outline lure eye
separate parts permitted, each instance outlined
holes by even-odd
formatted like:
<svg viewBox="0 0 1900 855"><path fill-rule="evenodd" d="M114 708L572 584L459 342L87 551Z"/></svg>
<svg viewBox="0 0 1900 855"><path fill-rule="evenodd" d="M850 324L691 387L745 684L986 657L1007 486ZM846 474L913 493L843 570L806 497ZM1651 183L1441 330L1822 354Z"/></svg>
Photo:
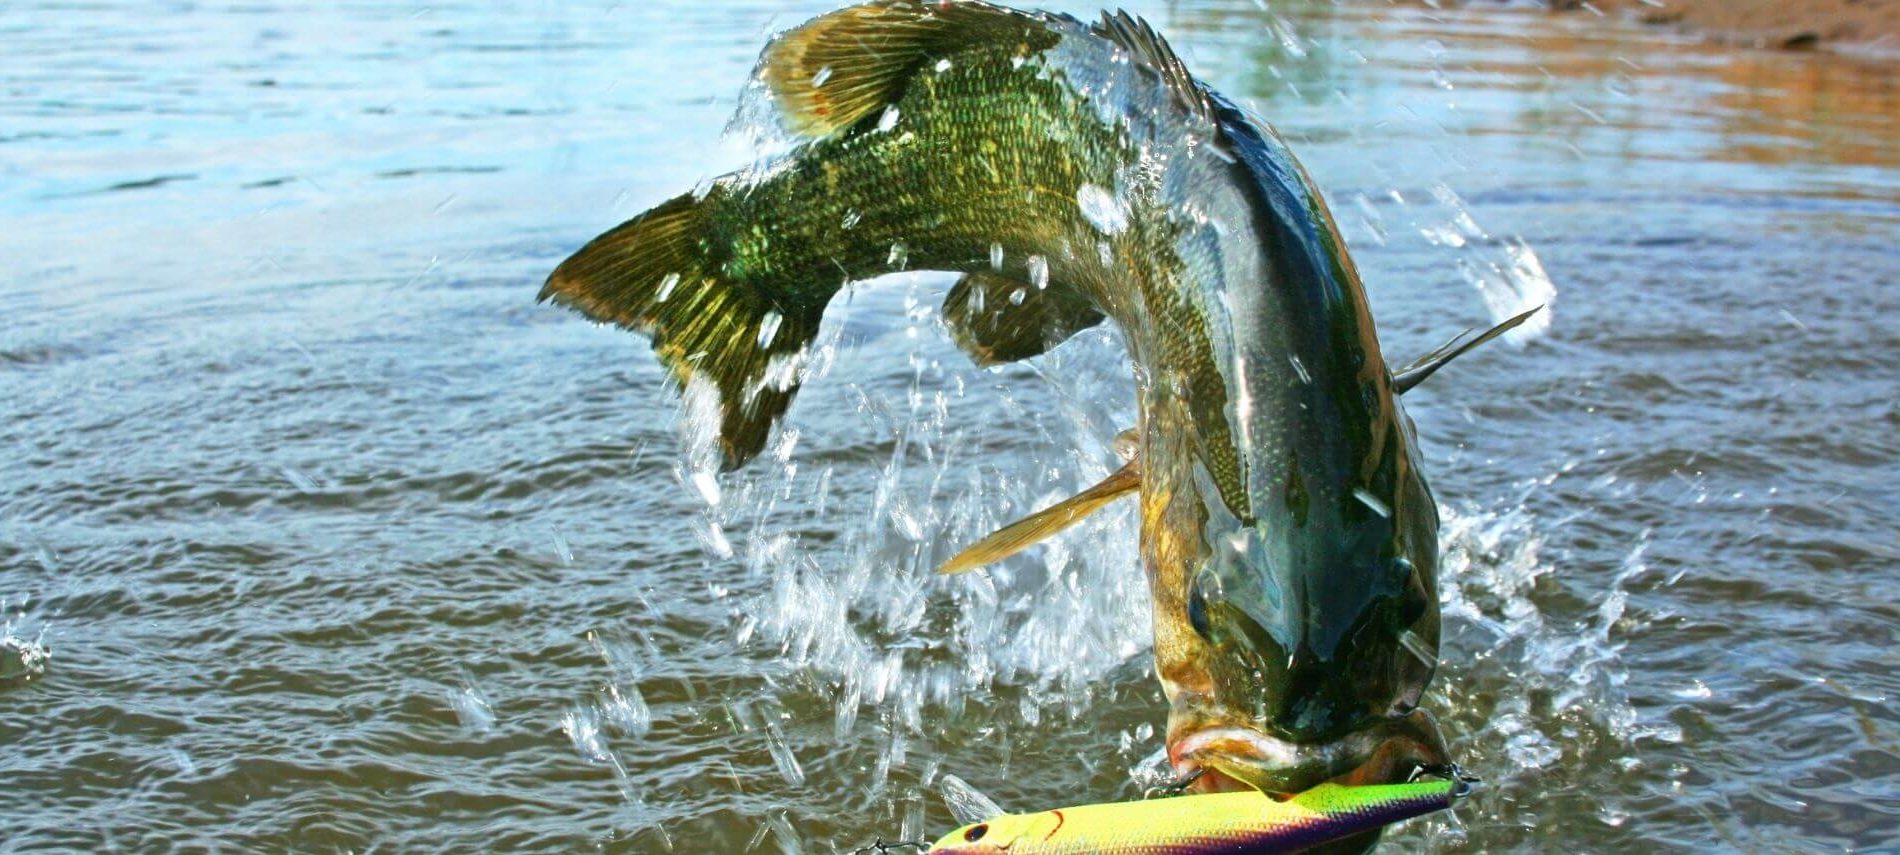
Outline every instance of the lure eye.
<svg viewBox="0 0 1900 855"><path fill-rule="evenodd" d="M980 840L987 834L988 828L987 824L978 824L965 831L964 838L966 842L976 842Z"/></svg>

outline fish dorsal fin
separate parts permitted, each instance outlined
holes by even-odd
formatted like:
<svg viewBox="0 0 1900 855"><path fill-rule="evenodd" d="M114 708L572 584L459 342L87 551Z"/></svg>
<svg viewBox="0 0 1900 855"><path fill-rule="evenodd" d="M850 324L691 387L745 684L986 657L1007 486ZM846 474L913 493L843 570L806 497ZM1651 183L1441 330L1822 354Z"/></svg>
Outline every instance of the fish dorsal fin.
<svg viewBox="0 0 1900 855"><path fill-rule="evenodd" d="M1544 308L1540 305L1500 323L1474 338L1465 340L1472 330L1467 330L1439 347L1395 372L1392 380L1395 393L1402 394L1413 388L1455 358L1486 342L1491 340L1516 327Z"/></svg>
<svg viewBox="0 0 1900 855"><path fill-rule="evenodd" d="M1069 498L1008 525L966 548L937 568L941 574L955 574L998 561L1061 532L1117 498L1137 490L1141 483L1141 460L1137 456L1114 473L1096 484Z"/></svg>
<svg viewBox="0 0 1900 855"><path fill-rule="evenodd" d="M1155 73L1180 105L1195 115L1212 120L1213 111L1207 96L1169 44L1143 19L1119 10L1113 14L1103 11L1102 22L1093 28L1094 32L1131 52L1139 63Z"/></svg>
<svg viewBox="0 0 1900 855"><path fill-rule="evenodd" d="M979 2L920 2L916 0L877 0L826 14L778 36L763 52L755 75L769 88L788 131L815 138L842 131L900 99L918 69L974 44L1000 43L1014 38L1025 53L1050 48L1061 37L1041 17Z"/></svg>
<svg viewBox="0 0 1900 855"><path fill-rule="evenodd" d="M1004 273L979 271L966 274L953 285L946 297L941 313L955 341L978 365L987 366L1020 360L1038 355L1080 331L1101 322L1104 317L1077 289L1062 283L1048 282L1041 287Z"/></svg>

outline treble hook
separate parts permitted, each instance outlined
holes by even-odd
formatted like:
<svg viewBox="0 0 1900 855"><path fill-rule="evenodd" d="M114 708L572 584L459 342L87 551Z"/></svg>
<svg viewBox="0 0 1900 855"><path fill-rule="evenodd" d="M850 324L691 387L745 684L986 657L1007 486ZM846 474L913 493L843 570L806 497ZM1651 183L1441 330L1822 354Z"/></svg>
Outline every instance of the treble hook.
<svg viewBox="0 0 1900 855"><path fill-rule="evenodd" d="M873 852L882 854L891 852L901 847L911 847L920 853L925 852L930 848L930 843L926 841L903 841L887 842L880 837L872 844L852 851L851 855L866 855Z"/></svg>
<svg viewBox="0 0 1900 855"><path fill-rule="evenodd" d="M1197 768L1185 776L1169 783L1148 788L1143 794L1143 799L1178 796L1182 794L1197 780L1206 773L1206 768Z"/></svg>
<svg viewBox="0 0 1900 855"><path fill-rule="evenodd" d="M1455 785L1451 795L1454 799L1468 796L1473 790L1475 785L1482 782L1480 778L1463 770L1457 763L1449 762L1434 764L1418 764L1410 780L1415 781L1420 777L1426 775L1443 778L1452 781Z"/></svg>

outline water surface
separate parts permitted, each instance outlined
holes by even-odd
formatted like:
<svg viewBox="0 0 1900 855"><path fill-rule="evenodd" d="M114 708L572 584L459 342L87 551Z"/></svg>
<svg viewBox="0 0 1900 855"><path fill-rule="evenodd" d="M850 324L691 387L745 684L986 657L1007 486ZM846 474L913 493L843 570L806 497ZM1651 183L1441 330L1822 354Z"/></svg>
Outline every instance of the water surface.
<svg viewBox="0 0 1900 855"><path fill-rule="evenodd" d="M968 540L1105 474L1134 403L1125 360L1112 334L1093 332L1033 363L977 371L948 342L935 316L943 278L899 275L854 290L827 322L820 363L768 459L714 482L681 468L677 410L644 343L531 300L550 267L596 232L751 157L720 137L760 44L828 3L452 4L74 4L25 0L0 13L0 449L0 623L52 651L45 675L0 689L1 848L540 849L824 851L941 832L954 821L939 795L951 775L1015 810L1135 796L1156 773L1165 708L1149 671L1146 608L1128 507L985 576L938 580L928 569ZM1542 335L1461 361L1408 399L1445 517L1447 660L1432 694L1459 755L1489 786L1457 813L1393 832L1391 849L1832 851L1893 845L1900 820L1900 554L1894 516L1900 447L1900 78L1893 65L1841 57L1717 50L1579 15L1192 0L1137 4L1206 80L1279 126L1327 195L1364 273L1388 356L1399 362L1526 300L1555 300Z"/></svg>

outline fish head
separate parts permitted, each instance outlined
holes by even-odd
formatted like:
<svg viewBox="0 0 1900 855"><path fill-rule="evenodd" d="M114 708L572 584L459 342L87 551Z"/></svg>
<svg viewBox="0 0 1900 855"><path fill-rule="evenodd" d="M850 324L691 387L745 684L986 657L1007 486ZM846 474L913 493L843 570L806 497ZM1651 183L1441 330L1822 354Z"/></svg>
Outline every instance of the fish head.
<svg viewBox="0 0 1900 855"><path fill-rule="evenodd" d="M1358 785L1402 782L1421 769L1447 763L1445 742L1430 714L1417 708L1437 666L1440 620L1436 590L1438 512L1424 481L1409 467L1410 431L1394 431L1380 460L1331 480L1338 488L1309 487L1255 500L1252 519L1233 514L1207 491L1198 548L1181 551L1188 560L1177 614L1157 614L1157 659L1170 697L1169 754L1178 771L1203 771L1199 790L1253 788L1276 793L1296 793L1326 781Z"/></svg>

